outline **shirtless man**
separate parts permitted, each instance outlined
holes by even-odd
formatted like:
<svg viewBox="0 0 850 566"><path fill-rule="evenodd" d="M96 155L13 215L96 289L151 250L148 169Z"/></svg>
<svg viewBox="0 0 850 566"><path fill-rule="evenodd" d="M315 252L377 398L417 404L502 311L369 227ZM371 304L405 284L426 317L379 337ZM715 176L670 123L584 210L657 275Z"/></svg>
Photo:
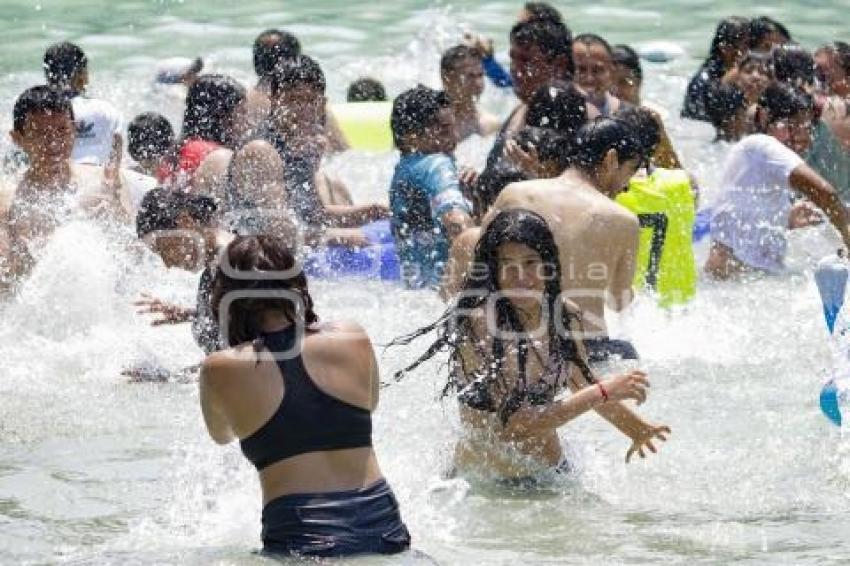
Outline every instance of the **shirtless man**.
<svg viewBox="0 0 850 566"><path fill-rule="evenodd" d="M477 108L476 103L484 89L484 75L480 53L471 47L460 45L448 49L441 58L441 78L443 89L447 96L454 114L456 135L458 143L473 135L486 136L496 133L500 126L496 117Z"/></svg>
<svg viewBox="0 0 850 566"><path fill-rule="evenodd" d="M485 227L498 211L521 208L537 213L547 220L561 254L562 286L569 298L581 308L585 323L585 340L591 361L603 361L613 355L628 359L636 358L637 354L629 342L609 340L603 311L606 304L615 311L621 311L631 303L639 237L639 224L636 216L613 201L613 197L624 188L639 166L641 150L630 129L623 123L609 118L601 118L582 127L577 137L575 165L555 179L541 179L509 185L499 196L484 222ZM452 248L451 259L442 291L444 297L452 296L461 289L481 229L471 229L459 236Z"/></svg>
<svg viewBox="0 0 850 566"><path fill-rule="evenodd" d="M0 210L3 215L2 225L7 231L8 274L14 277L24 275L34 265L31 250L37 249L65 219L79 213L114 222L128 222L144 191L154 186L153 179L120 169L120 162L114 160L103 167L74 164L71 159L75 136L74 117L71 103L63 93L44 85L27 89L17 100L14 107L13 129L10 134L13 142L27 154L29 165L14 193L7 210ZM115 137L115 145L120 147L120 137Z"/></svg>

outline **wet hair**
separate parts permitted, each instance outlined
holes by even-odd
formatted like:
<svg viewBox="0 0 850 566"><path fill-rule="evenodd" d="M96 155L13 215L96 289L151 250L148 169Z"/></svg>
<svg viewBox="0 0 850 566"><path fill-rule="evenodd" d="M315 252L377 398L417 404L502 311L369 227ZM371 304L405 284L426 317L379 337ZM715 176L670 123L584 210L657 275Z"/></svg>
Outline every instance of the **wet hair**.
<svg viewBox="0 0 850 566"><path fill-rule="evenodd" d="M183 123L182 138L186 139L195 137L214 142L227 146L231 144L233 137L229 121L234 110L246 97L246 91L237 81L230 77L216 74L200 75L190 88L187 95Z"/></svg>
<svg viewBox="0 0 850 566"><path fill-rule="evenodd" d="M615 64L627 68L636 78L639 82L643 80L643 74L639 56L629 45L620 44L613 47L613 59Z"/></svg>
<svg viewBox="0 0 850 566"><path fill-rule="evenodd" d="M767 124L771 124L779 120L790 118L805 112L811 112L813 108L813 101L811 97L801 90L790 85L781 83L772 83L765 90L759 98L758 107L758 113L765 112L767 116Z"/></svg>
<svg viewBox="0 0 850 566"><path fill-rule="evenodd" d="M766 54L750 51L739 61L737 65L738 69L742 69L747 66L753 64L762 67L768 75L772 75L771 62L770 58Z"/></svg>
<svg viewBox="0 0 850 566"><path fill-rule="evenodd" d="M285 89L301 86L307 86L324 95L326 87L326 79L320 65L312 58L306 55L299 55L283 62L275 68L270 77L270 91L272 96L276 96Z"/></svg>
<svg viewBox="0 0 850 566"><path fill-rule="evenodd" d="M537 90L529 101L526 124L535 127L553 129L572 138L583 124L587 123L587 110L585 97L575 86L572 82L558 80L553 81Z"/></svg>
<svg viewBox="0 0 850 566"><path fill-rule="evenodd" d="M538 20L515 24L511 30L510 35L511 41L520 45L538 47L542 53L551 58L565 57L567 61L567 73L571 76L574 72L574 65L572 53L572 33L565 24L546 20Z"/></svg>
<svg viewBox="0 0 850 566"><path fill-rule="evenodd" d="M774 78L778 81L800 87L814 84L815 74L815 65L813 57L808 51L798 45L783 45L773 49L771 53L771 65Z"/></svg>
<svg viewBox="0 0 850 566"><path fill-rule="evenodd" d="M600 164L611 149L615 150L620 163L633 159L643 157L642 147L633 130L626 122L615 118L599 117L584 125L577 134L572 160L574 166L583 170L593 170Z"/></svg>
<svg viewBox="0 0 850 566"><path fill-rule="evenodd" d="M296 255L284 238L266 235L252 236L237 236L225 249L222 259L231 268L226 270L219 266L216 271L212 282L211 307L215 321L220 324L226 320L228 324L227 337L230 346L253 341L255 352L264 348L262 324L263 314L272 311L281 311L291 323L310 325L318 322L304 272L297 268ZM222 301L228 294L241 291L262 291L264 296L258 298L248 297L240 298L230 303L227 317L220 310ZM302 310L291 300L283 297L277 298L273 296L276 291L287 291L298 295ZM275 276L271 272L290 272L289 276ZM231 277L234 271L238 272L238 277Z"/></svg>
<svg viewBox="0 0 850 566"><path fill-rule="evenodd" d="M550 128L526 126L515 135L514 140L526 153L533 147L536 151L540 161L554 162L560 171L566 170L570 165L573 151L574 137ZM523 175L519 178L509 179L502 186L521 180L526 180Z"/></svg>
<svg viewBox="0 0 850 566"><path fill-rule="evenodd" d="M750 21L750 46L753 48L757 47L763 39L772 33L778 33L783 36L785 42L790 42L792 37L788 29L781 23L767 16L759 16Z"/></svg>
<svg viewBox="0 0 850 566"><path fill-rule="evenodd" d="M512 209L499 213L483 231L474 251L473 266L456 300L436 321L409 334L395 339L389 345L406 345L424 335L436 332L436 340L412 363L395 374L396 381L442 351L449 351L448 381L443 391L444 396L453 391L458 392L460 399L469 406L481 410L496 410L504 425L525 399L542 401L554 394L566 364L573 363L580 369L588 383L596 383L596 378L579 352L578 344L572 335L570 322L579 316L570 312L561 301L561 268L557 244L545 220L536 213L521 209ZM509 392L504 379L506 360L504 332L522 333L526 330L509 298L499 295L499 247L506 243L518 243L527 246L540 255L543 264L548 270L543 297L550 347L545 370L556 377L556 383L546 388L544 381L528 384L524 359L528 352L528 339L519 339L519 379ZM494 301L496 324L501 332L494 335L490 352L484 352L473 335L472 312L490 305L489 301ZM477 368L467 368L459 349L470 342L479 352L481 363ZM493 406L492 391L496 387L508 393L498 407Z"/></svg>
<svg viewBox="0 0 850 566"><path fill-rule="evenodd" d="M528 21L546 21L558 24L563 24L563 17L559 10L550 4L545 2L526 2L524 5L524 10L527 11L530 17Z"/></svg>
<svg viewBox="0 0 850 566"><path fill-rule="evenodd" d="M734 45L744 38L749 39L751 32L750 19L734 16L723 19L719 22L712 40L708 59L720 62L722 61L721 52L722 48Z"/></svg>
<svg viewBox="0 0 850 566"><path fill-rule="evenodd" d="M650 159L661 140L661 126L657 117L647 108L629 105L621 107L615 114L615 118L624 122L631 128L635 138L640 146L643 160L648 163Z"/></svg>
<svg viewBox="0 0 850 566"><path fill-rule="evenodd" d="M279 29L269 29L258 35L253 44L253 66L258 77L268 78L276 66L283 61L293 58L301 54L301 44L295 35Z"/></svg>
<svg viewBox="0 0 850 566"><path fill-rule="evenodd" d="M720 84L712 87L706 103L706 111L711 122L714 127L719 130L725 127L735 116L739 112L747 107L747 102L744 93L736 86L729 84Z"/></svg>
<svg viewBox="0 0 850 566"><path fill-rule="evenodd" d="M187 214L202 226L210 225L217 209L214 199L206 196L160 188L156 188L147 192L143 198L136 216L136 228L137 234L140 239L155 231L164 230L173 230L177 228L177 219L182 214Z"/></svg>
<svg viewBox="0 0 850 566"><path fill-rule="evenodd" d="M363 77L358 79L349 86L347 93L347 102L365 102L374 101L378 102L387 100L387 96L384 88L382 84L374 78L367 77Z"/></svg>
<svg viewBox="0 0 850 566"><path fill-rule="evenodd" d="M410 134L422 132L425 128L435 123L440 110L449 106L449 101L444 92L435 90L422 85L408 90L399 95L394 101L390 120L395 146L403 151L405 138Z"/></svg>
<svg viewBox="0 0 850 566"><path fill-rule="evenodd" d="M127 127L128 152L134 160L138 161L161 158L171 150L174 144L174 134L172 126L166 117L156 112L148 112L136 116Z"/></svg>
<svg viewBox="0 0 850 566"><path fill-rule="evenodd" d="M18 132L22 132L28 119L31 114L43 112L54 113L65 113L73 120L74 116L71 101L64 93L57 89L46 85L27 88L17 99L13 108L13 129Z"/></svg>
<svg viewBox="0 0 850 566"><path fill-rule="evenodd" d="M443 75L448 74L456 70L458 64L465 59L472 59L476 61L480 61L481 57L480 53L471 47L464 45L457 45L446 50L443 54L440 61L440 70Z"/></svg>
<svg viewBox="0 0 850 566"><path fill-rule="evenodd" d="M589 47L594 44L602 46L605 50L613 59L614 55L613 49L609 43L602 37L596 34L590 33L583 33L574 38L574 43L580 43Z"/></svg>
<svg viewBox="0 0 850 566"><path fill-rule="evenodd" d="M846 74L850 75L850 44L842 41L835 41L832 45L832 49L839 65Z"/></svg>
<svg viewBox="0 0 850 566"><path fill-rule="evenodd" d="M86 55L80 47L70 42L62 42L51 45L46 51L43 60L43 67L47 84L56 87L67 87L77 73L87 68L88 61Z"/></svg>

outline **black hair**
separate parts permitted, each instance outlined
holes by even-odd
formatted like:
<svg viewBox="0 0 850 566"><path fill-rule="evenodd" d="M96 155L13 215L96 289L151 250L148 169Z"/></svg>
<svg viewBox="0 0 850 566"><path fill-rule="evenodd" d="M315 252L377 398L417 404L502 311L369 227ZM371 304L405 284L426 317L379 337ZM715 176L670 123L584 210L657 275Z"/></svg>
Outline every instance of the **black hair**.
<svg viewBox="0 0 850 566"><path fill-rule="evenodd" d="M814 84L815 76L815 65L813 57L808 51L798 45L782 45L773 49L771 53L771 65L774 78L778 81L800 87Z"/></svg>
<svg viewBox="0 0 850 566"><path fill-rule="evenodd" d="M615 114L615 118L624 122L630 127L634 135L640 146L643 160L648 162L661 140L661 126L658 119L651 110L643 107L629 105L621 107Z"/></svg>
<svg viewBox="0 0 850 566"><path fill-rule="evenodd" d="M783 36L785 42L790 42L792 37L788 29L781 23L767 16L759 16L750 21L750 47L756 48L763 39L772 33L778 33Z"/></svg>
<svg viewBox="0 0 850 566"><path fill-rule="evenodd" d="M379 102L387 100L386 92L383 86L378 80L368 77L362 77L353 82L348 88L347 95L347 102L368 102L372 101Z"/></svg>
<svg viewBox="0 0 850 566"><path fill-rule="evenodd" d="M613 47L613 57L614 63L629 69L638 81L643 81L643 76L642 67L640 61L639 56L633 48L624 44L620 44Z"/></svg>
<svg viewBox="0 0 850 566"><path fill-rule="evenodd" d="M759 98L758 111L767 113L767 125L776 121L793 117L801 113L813 111L813 99L803 91L790 85L776 82L769 85Z"/></svg>
<svg viewBox="0 0 850 566"><path fill-rule="evenodd" d="M269 29L258 35L253 44L253 62L255 73L262 78L268 78L276 66L285 61L301 54L301 45L296 36L291 33L277 29Z"/></svg>
<svg viewBox="0 0 850 566"><path fill-rule="evenodd" d="M581 126L587 122L587 109L585 97L575 86L572 82L564 81L553 81L541 87L535 92L528 104L528 111L526 119L526 124L533 127L550 128L573 138Z"/></svg>
<svg viewBox="0 0 850 566"><path fill-rule="evenodd" d="M733 16L724 19L719 22L712 40L708 59L718 62L722 62L721 51L722 48L734 45L744 39L749 40L751 32L750 19Z"/></svg>
<svg viewBox="0 0 850 566"><path fill-rule="evenodd" d="M526 153L533 147L541 161L548 161L556 163L559 172L566 170L570 165L573 153L574 137L550 128L524 126L514 137L515 141ZM519 180L527 180L523 177L516 179L507 179L503 186Z"/></svg>
<svg viewBox="0 0 850 566"><path fill-rule="evenodd" d="M147 192L143 198L136 217L136 229L139 239L155 231L164 230L173 230L177 228L177 218L182 214L187 214L202 226L210 225L217 209L214 199L206 196L160 188L156 188Z"/></svg>
<svg viewBox="0 0 850 566"><path fill-rule="evenodd" d="M403 151L404 140L409 134L421 132L436 121L440 110L449 106L449 101L444 92L435 90L422 85L408 90L399 95L394 101L390 120L395 146Z"/></svg>
<svg viewBox="0 0 850 566"><path fill-rule="evenodd" d="M18 132L22 132L30 114L39 112L60 113L67 113L73 121L74 116L71 101L63 92L50 86L41 85L26 89L17 99L13 108L13 129Z"/></svg>
<svg viewBox="0 0 850 566"><path fill-rule="evenodd" d="M523 46L537 46L541 52L551 58L565 57L567 61L567 72L569 76L564 78L569 78L574 72L574 65L572 53L572 34L569 28L563 23L543 20L516 23L511 30L510 35L511 41Z"/></svg>
<svg viewBox="0 0 850 566"><path fill-rule="evenodd" d="M754 64L763 68L766 73L772 77L772 73L771 60L768 55L759 52L749 51L737 64L738 69L742 69L748 65Z"/></svg>
<svg viewBox="0 0 850 566"><path fill-rule="evenodd" d="M68 42L61 42L52 45L46 50L43 60L43 67L47 84L56 87L67 87L77 73L87 68L87 57L81 48L75 44Z"/></svg>
<svg viewBox="0 0 850 566"><path fill-rule="evenodd" d="M842 41L835 41L832 45L833 51L837 59L839 65L846 74L850 75L850 44Z"/></svg>
<svg viewBox="0 0 850 566"><path fill-rule="evenodd" d="M306 55L299 55L280 63L271 73L269 82L271 95L275 96L285 89L301 85L306 85L324 95L326 87L326 79L320 65L312 58Z"/></svg>
<svg viewBox="0 0 850 566"><path fill-rule="evenodd" d="M259 352L264 346L262 322L264 314L273 310L281 311L292 324L314 325L319 319L314 310L313 301L308 288L308 282L303 270L297 268L296 254L286 238L264 235L252 236L236 236L225 249L222 260L228 264L231 269L225 269L220 265L214 274L210 304L214 319L220 325L227 320L227 339L230 346L253 341L254 350ZM250 290L263 291L262 296L257 298L245 297L231 302L225 319L220 310L224 298L230 293ZM289 298L274 298L274 291L284 291L297 294L302 308ZM271 272L290 272L288 276L270 277ZM232 270L238 271L238 276L232 277ZM256 273L256 278L250 277L249 273Z"/></svg>
<svg viewBox="0 0 850 566"><path fill-rule="evenodd" d="M530 17L528 21L546 21L558 24L563 24L563 17L559 10L550 4L545 2L526 2L524 5L524 9L529 13Z"/></svg>
<svg viewBox="0 0 850 566"><path fill-rule="evenodd" d="M613 49L606 39L596 34L590 33L584 33L575 37L573 41L575 43L580 43L589 46L596 44L601 45L612 58L613 59L614 54Z"/></svg>
<svg viewBox="0 0 850 566"><path fill-rule="evenodd" d="M729 84L717 84L712 87L706 100L706 112L713 126L719 130L723 129L735 115L747 106L746 98L743 92L736 86Z"/></svg>
<svg viewBox="0 0 850 566"><path fill-rule="evenodd" d="M230 119L234 110L246 97L245 88L232 78L227 76L214 74L200 76L190 87L187 95L183 123L182 138L186 139L194 137L216 142L226 146L233 145L233 133L231 129Z"/></svg>
<svg viewBox="0 0 850 566"><path fill-rule="evenodd" d="M134 160L138 161L161 158L171 150L174 144L174 130L166 117L156 112L148 112L136 116L127 127L128 152Z"/></svg>
<svg viewBox="0 0 850 566"><path fill-rule="evenodd" d="M442 74L448 74L455 70L459 62L466 59L473 59L477 61L481 61L481 56L479 52L471 47L464 45L457 45L446 50L442 55L440 62L440 69Z"/></svg>
<svg viewBox="0 0 850 566"><path fill-rule="evenodd" d="M603 117L597 117L596 119L584 125L577 134L574 152L572 158L572 162L575 167L586 171L594 169L600 164L611 149L615 150L620 163L633 159L643 157L642 147L631 127L623 121L615 118Z"/></svg>
<svg viewBox="0 0 850 566"><path fill-rule="evenodd" d="M579 318L577 314L570 312L561 300L561 267L558 248L553 235L545 220L536 213L521 209L511 209L499 213L483 231L475 249L472 267L456 300L436 321L409 334L393 340L390 345L406 345L426 334L437 332L437 339L415 361L395 374L396 381L440 352L449 350L448 382L443 391L444 397L451 391L457 391L461 400L472 408L496 411L504 425L525 399L541 402L553 397L566 364L573 363L579 368L588 383L595 383L596 379L580 352L577 341L573 336L571 321ZM555 383L547 385L542 377L538 383L528 383L525 360L529 349L528 339L519 338L519 378L512 388L505 383L504 372L506 358L504 332L520 334L527 332L509 298L499 295L498 274L500 270L498 251L500 245L511 242L525 245L537 252L548 271L544 288L543 304L549 339L549 354L543 371L555 376ZM494 301L496 323L500 332L494 334L490 352L484 352L474 334L472 316L475 310L490 306L489 301ZM472 345L478 352L482 360L478 367L467 368L460 351L464 345ZM493 399L493 389L499 389L506 394L497 406Z"/></svg>

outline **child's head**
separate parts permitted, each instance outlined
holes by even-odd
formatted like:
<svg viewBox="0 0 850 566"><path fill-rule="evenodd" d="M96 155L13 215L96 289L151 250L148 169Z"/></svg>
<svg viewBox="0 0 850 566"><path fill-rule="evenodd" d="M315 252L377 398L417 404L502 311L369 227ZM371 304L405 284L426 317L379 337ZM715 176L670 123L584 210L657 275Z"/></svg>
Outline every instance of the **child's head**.
<svg viewBox="0 0 850 566"><path fill-rule="evenodd" d="M394 101L391 117L391 126L396 147L403 153L417 152L426 153L452 152L456 144L454 130L454 119L447 96L442 92L420 85L399 95Z"/></svg>
<svg viewBox="0 0 850 566"><path fill-rule="evenodd" d="M349 87L347 93L347 102L382 102L387 100L386 92L383 86L378 80L368 77L362 77L353 82Z"/></svg>
<svg viewBox="0 0 850 566"><path fill-rule="evenodd" d="M269 80L276 66L301 54L301 46L297 37L290 33L279 29L269 29L258 35L253 44L253 66L258 77L262 80Z"/></svg>
<svg viewBox="0 0 850 566"><path fill-rule="evenodd" d="M128 144L128 153L138 163L144 166L156 164L170 151L174 144L174 134L171 124L163 115L153 112L148 112L136 116L130 123L127 130Z"/></svg>
<svg viewBox="0 0 850 566"><path fill-rule="evenodd" d="M14 143L26 153L31 163L36 163L41 161L66 160L70 159L76 135L72 105L66 94L48 86L37 86L25 90L16 100L13 110L13 129L10 135Z"/></svg>
<svg viewBox="0 0 850 566"><path fill-rule="evenodd" d="M638 54L628 45L616 45L613 49L613 82L611 90L612 94L623 101L636 105L640 105L640 92L643 77L642 70Z"/></svg>
<svg viewBox="0 0 850 566"><path fill-rule="evenodd" d="M327 100L325 96L326 80L320 65L311 57L304 55L298 55L276 67L271 76L270 87L271 113L278 125L286 124L288 129L295 131L300 127L314 127L325 123L325 107Z"/></svg>
<svg viewBox="0 0 850 566"><path fill-rule="evenodd" d="M51 45L45 52L43 60L43 68L45 73L46 81L49 86L63 90L70 90L74 92L83 92L88 82L88 63L86 55L80 47L70 42L61 42Z"/></svg>
<svg viewBox="0 0 850 566"><path fill-rule="evenodd" d="M480 54L477 50L465 45L458 45L447 50L442 56L440 66L441 77L443 88L450 99L477 99L484 91L484 74Z"/></svg>
<svg viewBox="0 0 850 566"><path fill-rule="evenodd" d="M781 23L767 16L761 16L751 20L750 27L750 48L754 51L764 53L768 53L775 47L789 43L793 40L787 28Z"/></svg>
<svg viewBox="0 0 850 566"><path fill-rule="evenodd" d="M746 119L747 101L742 91L734 85L727 84L718 86L712 89L709 95L707 105L707 112L712 123L716 130L718 140L727 141L737 141L744 133Z"/></svg>
<svg viewBox="0 0 850 566"><path fill-rule="evenodd" d="M772 80L771 76L769 60L766 56L756 53L751 52L744 57L738 64L738 69L737 84L750 104L756 103L764 90Z"/></svg>
<svg viewBox="0 0 850 566"><path fill-rule="evenodd" d="M771 53L771 66L775 80L806 90L814 88L815 74L815 64L813 56L802 47L794 45L783 45L773 49Z"/></svg>
<svg viewBox="0 0 850 566"><path fill-rule="evenodd" d="M756 121L758 127L760 131L774 137L799 154L803 153L808 150L811 144L811 134L813 114L813 101L811 97L801 90L786 84L774 83L766 88L759 100Z"/></svg>
<svg viewBox="0 0 850 566"><path fill-rule="evenodd" d="M711 45L709 59L714 61L721 62L726 69L731 68L734 64L745 56L748 51L751 37L751 23L749 19L738 17L730 17L720 21L716 29Z"/></svg>
<svg viewBox="0 0 850 566"><path fill-rule="evenodd" d="M613 85L613 69L614 63L613 50L606 40L596 34L581 34L574 39L573 46L573 57L575 64L575 81L580 88L584 90L590 99L598 100L606 95Z"/></svg>

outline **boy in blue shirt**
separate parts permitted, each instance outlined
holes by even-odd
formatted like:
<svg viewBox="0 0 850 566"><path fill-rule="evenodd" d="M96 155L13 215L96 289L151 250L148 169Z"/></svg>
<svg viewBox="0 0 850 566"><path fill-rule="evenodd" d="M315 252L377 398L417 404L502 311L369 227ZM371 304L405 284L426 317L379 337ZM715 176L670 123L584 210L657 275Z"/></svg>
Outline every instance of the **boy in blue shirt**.
<svg viewBox="0 0 850 566"><path fill-rule="evenodd" d="M447 98L444 93L420 85L399 95L394 102L391 120L394 141L402 156L396 167L390 189L390 205L393 215L391 225L402 267L402 279L409 288L437 287L446 263L451 240L465 229L472 226L471 205L461 192L457 168L451 153L456 145L453 114Z"/></svg>

